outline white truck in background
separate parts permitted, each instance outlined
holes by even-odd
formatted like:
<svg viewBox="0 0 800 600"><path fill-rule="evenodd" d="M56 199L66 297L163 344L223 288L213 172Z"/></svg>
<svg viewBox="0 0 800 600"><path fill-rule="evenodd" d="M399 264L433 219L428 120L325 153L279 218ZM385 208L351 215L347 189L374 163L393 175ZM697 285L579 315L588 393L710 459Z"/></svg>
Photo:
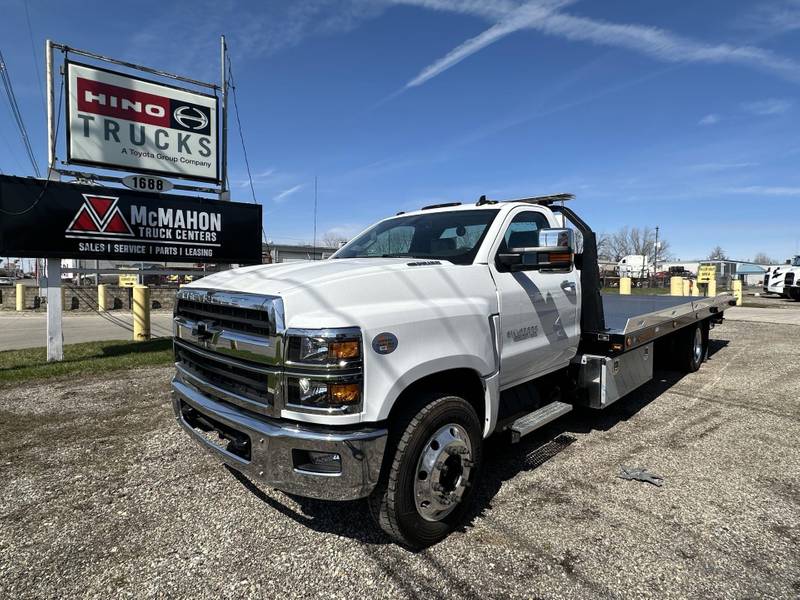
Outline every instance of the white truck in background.
<svg viewBox="0 0 800 600"><path fill-rule="evenodd" d="M775 294L783 297L796 299L792 294L797 294L792 289L800 278L800 255L796 255L785 265L779 265L768 270L764 277L763 292L769 294Z"/></svg>
<svg viewBox="0 0 800 600"><path fill-rule="evenodd" d="M361 233L327 260L285 264L258 265L212 274L179 290L174 317L175 376L173 380L173 405L178 424L203 447L244 476L289 493L326 500L366 499L377 524L394 540L414 549L435 544L461 523L480 483L484 440L493 434L508 434L513 442L579 406L603 409L652 378L654 355L661 352L687 373L698 369L706 356L710 329L735 301L729 294L710 298L601 295L595 233L564 202L571 194L499 202L482 197L477 203L437 205L387 218ZM583 251L575 254L575 228L583 235Z"/></svg>
<svg viewBox="0 0 800 600"><path fill-rule="evenodd" d="M653 265L647 255L626 255L617 263L617 272L620 277L627 277L635 279L642 279L650 277L653 272Z"/></svg>

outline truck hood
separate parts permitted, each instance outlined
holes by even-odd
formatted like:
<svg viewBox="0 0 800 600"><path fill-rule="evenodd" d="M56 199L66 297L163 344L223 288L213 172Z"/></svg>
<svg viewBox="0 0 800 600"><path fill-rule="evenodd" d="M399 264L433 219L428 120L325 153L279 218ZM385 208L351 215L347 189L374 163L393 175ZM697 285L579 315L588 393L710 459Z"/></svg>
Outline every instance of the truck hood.
<svg viewBox="0 0 800 600"><path fill-rule="evenodd" d="M299 261L287 263L257 265L229 270L207 276L189 286L207 289L218 289L270 295L286 295L298 288L323 285L332 281L343 281L385 271L389 269L400 270L419 268L407 265L416 261L409 258L363 258L359 259L339 259L312 261Z"/></svg>
<svg viewBox="0 0 800 600"><path fill-rule="evenodd" d="M250 266L214 274L192 283L189 288L214 289L277 296L282 297L287 327L330 327L367 326L412 316L421 311L427 318L468 313L479 314L484 319L497 311L495 287L487 265L455 265L447 261L406 258L351 258Z"/></svg>

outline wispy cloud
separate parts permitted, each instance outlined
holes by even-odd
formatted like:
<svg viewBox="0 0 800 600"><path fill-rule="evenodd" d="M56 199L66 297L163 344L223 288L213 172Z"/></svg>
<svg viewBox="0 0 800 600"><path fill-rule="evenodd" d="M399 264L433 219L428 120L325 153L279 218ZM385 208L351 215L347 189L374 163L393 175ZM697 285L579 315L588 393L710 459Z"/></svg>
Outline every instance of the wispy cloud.
<svg viewBox="0 0 800 600"><path fill-rule="evenodd" d="M266 183L275 175L277 169L269 168L252 176L253 184L256 188L257 187ZM240 179L236 182L238 186L244 188L249 187L250 183L249 179Z"/></svg>
<svg viewBox="0 0 800 600"><path fill-rule="evenodd" d="M732 170L751 168L759 166L759 163L751 162L726 163L716 162L714 163L704 163L693 165L689 168L693 171L700 172L718 172Z"/></svg>
<svg viewBox="0 0 800 600"><path fill-rule="evenodd" d="M713 113L706 115L699 120L698 124L702 126L708 126L717 124L720 120L720 115Z"/></svg>
<svg viewBox="0 0 800 600"><path fill-rule="evenodd" d="M784 114L791 109L793 102L787 99L771 98L742 104L742 109L750 113L761 116L767 116Z"/></svg>
<svg viewBox="0 0 800 600"><path fill-rule="evenodd" d="M406 87L416 87L435 77L475 53L508 35L530 26L535 22L541 20L556 9L571 2L567 0L559 2L533 2L522 6L514 10L507 16L487 30L461 44L440 59L425 68L415 77L407 83Z"/></svg>
<svg viewBox="0 0 800 600"><path fill-rule="evenodd" d="M289 197L297 192L305 186L305 184L298 184L277 194L273 199L274 202L279 204L285 201Z"/></svg>
<svg viewBox="0 0 800 600"><path fill-rule="evenodd" d="M800 197L800 186L768 186L755 185L751 186L747 186L732 188L728 191L732 192L730 193L769 196L792 197Z"/></svg>
<svg viewBox="0 0 800 600"><path fill-rule="evenodd" d="M759 47L724 44L708 44L675 34L663 29L635 24L622 24L576 16L557 11L561 4L533 2L517 8L482 33L461 44L425 68L407 83L405 87L414 87L428 81L481 49L510 34L525 29L533 30L572 41L586 42L604 46L623 48L649 56L659 61L673 63L736 64L771 72L788 80L800 82L800 63ZM439 4L444 5L444 0L440 0Z"/></svg>
<svg viewBox="0 0 800 600"><path fill-rule="evenodd" d="M762 0L738 20L738 24L742 27L771 35L786 33L800 29L800 0Z"/></svg>

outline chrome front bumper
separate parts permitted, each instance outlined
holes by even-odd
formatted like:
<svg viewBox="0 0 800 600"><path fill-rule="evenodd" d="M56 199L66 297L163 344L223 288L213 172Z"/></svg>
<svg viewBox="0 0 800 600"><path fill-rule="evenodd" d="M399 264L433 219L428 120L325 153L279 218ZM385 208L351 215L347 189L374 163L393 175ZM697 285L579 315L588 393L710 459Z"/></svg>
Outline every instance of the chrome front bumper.
<svg viewBox="0 0 800 600"><path fill-rule="evenodd" d="M386 428L362 428L354 430L344 430L291 423L259 416L232 405L211 398L176 377L172 382L173 394L173 406L178 423L199 443L229 466L260 482L289 493L307 497L330 500L350 500L365 497L373 490L379 478L387 436ZM188 407L206 423L221 424L231 432L249 439L247 457L240 456L212 440L188 422L184 412ZM340 469L336 472L313 472L306 469L298 457L307 456L308 451L340 456Z"/></svg>

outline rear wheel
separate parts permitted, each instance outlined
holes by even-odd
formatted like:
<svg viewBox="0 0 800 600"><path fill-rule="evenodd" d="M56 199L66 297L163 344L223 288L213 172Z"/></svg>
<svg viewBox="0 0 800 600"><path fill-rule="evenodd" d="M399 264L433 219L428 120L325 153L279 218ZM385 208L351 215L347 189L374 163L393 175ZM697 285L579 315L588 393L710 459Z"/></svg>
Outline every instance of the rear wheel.
<svg viewBox="0 0 800 600"><path fill-rule="evenodd" d="M688 373L696 372L700 367L706 356L708 347L708 327L707 323L699 323L692 327L687 327L686 330L680 333L680 338L677 345L677 356L681 370Z"/></svg>
<svg viewBox="0 0 800 600"><path fill-rule="evenodd" d="M475 410L465 399L455 396L437 394L424 397L396 421L398 425L393 436L396 441L381 481L370 497L371 513L380 527L397 542L414 549L427 547L445 538L461 521L471 501L482 457L482 438L481 425Z"/></svg>

